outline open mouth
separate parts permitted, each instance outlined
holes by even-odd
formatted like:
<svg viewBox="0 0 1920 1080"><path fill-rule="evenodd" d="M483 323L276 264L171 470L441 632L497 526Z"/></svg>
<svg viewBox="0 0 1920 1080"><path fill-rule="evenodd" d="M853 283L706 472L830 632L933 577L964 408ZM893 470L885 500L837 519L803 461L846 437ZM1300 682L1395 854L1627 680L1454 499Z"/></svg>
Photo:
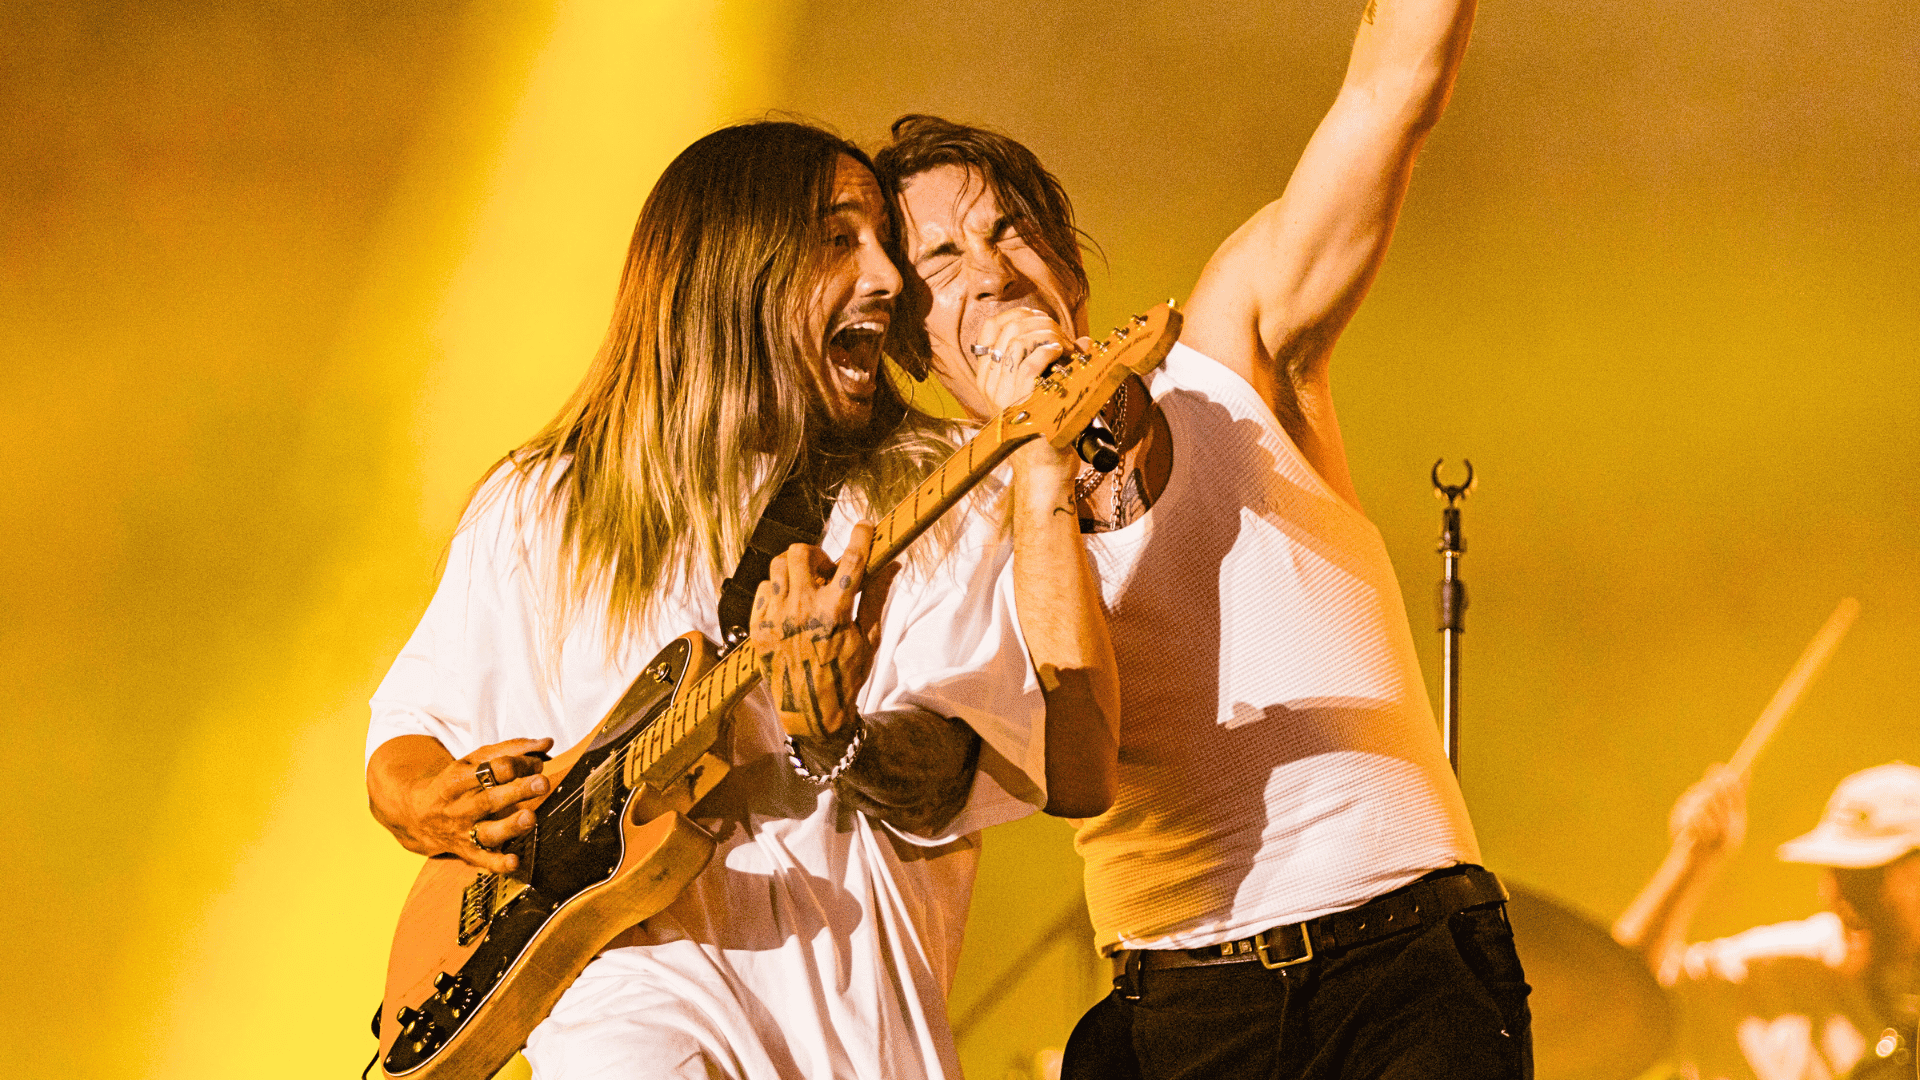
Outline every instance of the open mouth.
<svg viewBox="0 0 1920 1080"><path fill-rule="evenodd" d="M885 321L870 318L848 324L835 332L827 342L826 357L843 391L858 401L871 396L879 365L886 328Z"/></svg>

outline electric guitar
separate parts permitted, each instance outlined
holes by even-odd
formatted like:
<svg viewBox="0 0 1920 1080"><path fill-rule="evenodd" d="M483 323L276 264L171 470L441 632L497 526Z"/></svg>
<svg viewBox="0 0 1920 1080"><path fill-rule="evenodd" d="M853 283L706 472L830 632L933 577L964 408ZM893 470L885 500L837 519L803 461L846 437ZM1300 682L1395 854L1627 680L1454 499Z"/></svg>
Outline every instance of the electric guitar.
<svg viewBox="0 0 1920 1080"><path fill-rule="evenodd" d="M375 1023L383 1076L438 1080L486 1080L509 1060L585 965L620 932L666 908L704 868L716 844L688 815L728 772L729 764L715 746L726 718L759 678L749 648L721 654L700 632L690 632L662 648L590 736L546 766L554 787L534 805L535 826L503 849L518 855L518 868L507 876L484 872L448 854L428 859L405 901L392 946L383 1001ZM1168 303L1136 317L1087 353L1074 353L1038 381L1030 398L1001 412L876 525L868 562L875 570L890 561L1019 446L1039 437L1062 449L1075 443L1128 374L1157 367L1176 339L1182 317Z"/></svg>

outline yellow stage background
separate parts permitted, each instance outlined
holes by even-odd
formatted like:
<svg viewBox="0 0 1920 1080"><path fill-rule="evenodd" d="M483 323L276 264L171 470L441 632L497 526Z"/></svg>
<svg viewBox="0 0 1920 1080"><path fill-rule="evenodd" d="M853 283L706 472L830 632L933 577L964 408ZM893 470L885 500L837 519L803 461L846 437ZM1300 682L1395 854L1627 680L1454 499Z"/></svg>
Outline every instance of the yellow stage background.
<svg viewBox="0 0 1920 1080"><path fill-rule="evenodd" d="M342 1077L364 1064L390 920L414 866L366 816L360 774L366 698L423 606L467 485L558 406L599 338L630 223L653 177L678 148L720 123L790 108L872 144L899 112L927 110L997 125L1032 143L1064 179L1111 262L1095 272L1097 325L1186 289L1216 242L1278 189L1338 82L1359 3L1046 2L638 2L634 0L206 5L99 0L0 7L0 714L22 784L1 858L13 921L0 946L7 1071L24 1077ZM1424 157L1393 257L1337 356L1338 393L1358 487L1393 550L1430 671L1436 511L1424 476L1435 457L1472 457L1483 480L1470 502L1464 782L1491 866L1611 919L1660 857L1667 807L1706 762L1726 755L1839 596L1862 599L1861 623L1756 774L1751 842L1697 928L1710 935L1811 910L1813 873L1773 862L1771 845L1811 826L1832 783L1857 767L1919 753L1920 521L1920 214L1920 14L1908 3L1510 0L1485 9L1454 107ZM1078 952L1077 873L1062 824L1038 820L992 833L953 1012L970 1020L961 1051L974 1080L1021 1076L1098 990ZM982 997L1023 953L1033 975L1010 995Z"/></svg>

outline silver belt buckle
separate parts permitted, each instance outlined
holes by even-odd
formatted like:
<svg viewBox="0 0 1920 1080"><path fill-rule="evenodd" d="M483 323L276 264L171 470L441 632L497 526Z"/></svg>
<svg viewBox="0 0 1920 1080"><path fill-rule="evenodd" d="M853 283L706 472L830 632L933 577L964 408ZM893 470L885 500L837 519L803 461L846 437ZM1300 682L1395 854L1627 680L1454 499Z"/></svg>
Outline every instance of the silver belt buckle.
<svg viewBox="0 0 1920 1080"><path fill-rule="evenodd" d="M1307 923L1297 924L1305 951L1304 955L1292 960L1276 961L1270 959L1268 952L1270 946L1266 939L1266 932L1256 934L1253 939L1255 955L1264 968L1268 970L1279 970L1310 961L1314 958L1314 951Z"/></svg>

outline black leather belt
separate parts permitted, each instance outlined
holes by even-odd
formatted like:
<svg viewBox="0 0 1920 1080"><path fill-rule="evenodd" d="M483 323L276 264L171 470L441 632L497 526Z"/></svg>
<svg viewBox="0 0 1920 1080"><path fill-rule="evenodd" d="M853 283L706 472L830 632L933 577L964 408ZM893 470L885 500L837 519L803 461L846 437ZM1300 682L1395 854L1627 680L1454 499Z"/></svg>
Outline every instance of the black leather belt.
<svg viewBox="0 0 1920 1080"><path fill-rule="evenodd" d="M1506 902L1508 893L1495 875L1477 866L1469 866L1441 871L1357 907L1304 922L1274 927L1248 937L1195 949L1122 950L1113 954L1114 986L1130 998L1138 997L1138 976L1140 972L1255 962L1272 971L1311 961L1318 954L1341 950L1438 922L1458 912Z"/></svg>

